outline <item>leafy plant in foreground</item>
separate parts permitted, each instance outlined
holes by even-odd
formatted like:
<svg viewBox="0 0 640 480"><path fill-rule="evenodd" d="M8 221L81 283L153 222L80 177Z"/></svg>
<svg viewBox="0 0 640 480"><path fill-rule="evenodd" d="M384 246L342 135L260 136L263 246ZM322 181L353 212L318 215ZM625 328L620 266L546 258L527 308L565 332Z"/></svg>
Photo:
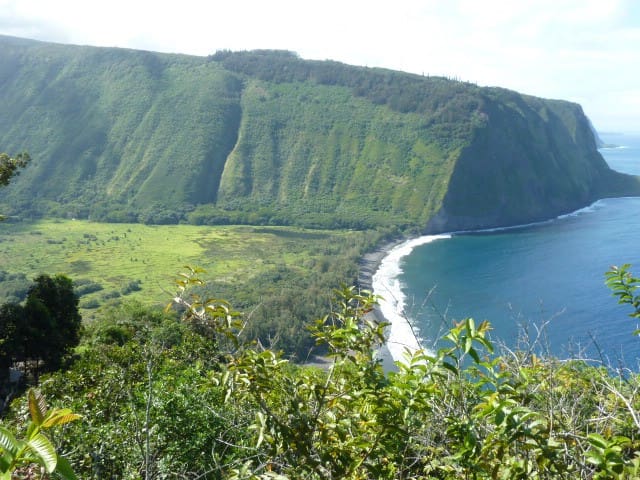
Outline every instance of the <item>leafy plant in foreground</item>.
<svg viewBox="0 0 640 480"><path fill-rule="evenodd" d="M612 266L610 270L605 273L605 283L611 290L614 296L618 297L618 303L631 305L634 311L628 315L633 318L640 318L640 294L635 293L640 287L640 278L633 276L629 270L631 265L625 264L620 267ZM640 330L636 330L633 334L640 335Z"/></svg>
<svg viewBox="0 0 640 480"><path fill-rule="evenodd" d="M238 341L211 375L214 384L226 388L226 401L253 413L253 443L242 447L246 454L228 467L226 476L239 479L285 478L328 479L413 478L468 479L631 478L638 473L640 440L635 415L640 401L638 376L622 379L612 375L605 369L579 361L565 363L524 355L495 356L488 336L490 324L466 319L454 325L445 337L449 345L435 352L407 352L405 360L397 363L397 371L385 372L376 353L384 341L384 326L371 313L377 299L368 293L345 287L337 291L332 312L316 322L310 330L319 345L326 345L330 362L325 370L291 365L279 352ZM229 336L233 336L215 302L211 304L212 321ZM206 300L191 311L187 301L187 317L209 315ZM196 271L191 271L182 294L196 281Z"/></svg>
<svg viewBox="0 0 640 480"><path fill-rule="evenodd" d="M31 464L38 464L49 474L54 472L63 479L75 479L76 477L68 461L63 457L57 454L55 448L48 437L44 435L43 430L62 425L76 420L81 417L67 409L48 409L44 398L37 390L28 390L28 406L31 419L23 438L16 438L10 430L0 425L0 480L10 480L16 471L29 468Z"/></svg>
<svg viewBox="0 0 640 480"><path fill-rule="evenodd" d="M201 286L198 269L190 269L180 279L174 300L184 319L182 325L171 319L151 329L133 329L131 338L89 348L63 378L60 372L46 382L47 395L72 396L74 410L81 410L87 421L70 427L64 440L74 447L73 466L87 478L140 478L327 479L621 479L640 478L640 378L637 374L615 375L607 368L578 360L565 361L534 356L530 351L493 353L489 323L465 319L453 325L445 337L445 346L437 351L407 352L395 371L384 371L376 353L384 341L384 325L372 314L377 297L349 286L337 289L330 312L312 325L310 334L327 352L326 368L294 365L279 352L246 339L245 323L251 321L217 298L191 296L191 287ZM102 464L89 454L100 454Z"/></svg>

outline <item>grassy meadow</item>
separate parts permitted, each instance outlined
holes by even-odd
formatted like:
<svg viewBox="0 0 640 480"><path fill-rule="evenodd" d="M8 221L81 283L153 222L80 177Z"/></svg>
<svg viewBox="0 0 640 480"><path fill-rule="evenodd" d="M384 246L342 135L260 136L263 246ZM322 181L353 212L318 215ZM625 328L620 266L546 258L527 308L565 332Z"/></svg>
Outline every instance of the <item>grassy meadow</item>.
<svg viewBox="0 0 640 480"><path fill-rule="evenodd" d="M264 278L269 272L284 268L308 276L313 268L321 268L327 256L335 254L334 249L360 243L364 232L303 230L298 228L231 226L212 227L185 225L153 226L138 224L121 224L99 223L77 220L45 220L29 223L0 223L0 269L10 274L23 273L29 280L41 273L54 274L61 273L71 277L79 289L84 318L89 318L98 307L116 303L125 297L141 301L146 304L165 304L170 297L173 281L185 265L202 267L207 271L202 277L216 283L247 283L257 277Z"/></svg>

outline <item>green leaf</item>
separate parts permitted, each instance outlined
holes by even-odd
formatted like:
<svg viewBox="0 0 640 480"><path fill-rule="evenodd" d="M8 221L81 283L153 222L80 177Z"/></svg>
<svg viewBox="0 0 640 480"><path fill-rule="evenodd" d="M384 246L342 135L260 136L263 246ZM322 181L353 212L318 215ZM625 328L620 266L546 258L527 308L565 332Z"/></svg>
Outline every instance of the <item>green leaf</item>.
<svg viewBox="0 0 640 480"><path fill-rule="evenodd" d="M55 473L59 476L64 480L78 480L78 478L75 474L69 462L66 458L62 456L58 456L58 462L56 468Z"/></svg>
<svg viewBox="0 0 640 480"><path fill-rule="evenodd" d="M40 426L45 418L47 410L46 402L43 395L36 390L30 389L28 393L28 404L30 413L32 420L36 425Z"/></svg>
<svg viewBox="0 0 640 480"><path fill-rule="evenodd" d="M1 426L0 427L0 447L9 453L13 456L16 455L20 447L20 444L9 430Z"/></svg>
<svg viewBox="0 0 640 480"><path fill-rule="evenodd" d="M589 451L586 455L586 461L590 463L596 465L602 465L604 462L604 458L597 452L593 451Z"/></svg>
<svg viewBox="0 0 640 480"><path fill-rule="evenodd" d="M51 443L48 438L41 433L39 433L27 442L30 449L37 453L43 465L49 474L55 470L58 458L54 447Z"/></svg>
<svg viewBox="0 0 640 480"><path fill-rule="evenodd" d="M442 366L456 375L459 373L457 367L447 362L442 362Z"/></svg>
<svg viewBox="0 0 640 480"><path fill-rule="evenodd" d="M593 433L594 434L589 434L587 438L588 442L593 446L597 448L604 449L606 448L608 444L606 440L600 435L599 434Z"/></svg>
<svg viewBox="0 0 640 480"><path fill-rule="evenodd" d="M473 338L469 336L466 336L464 339L464 352L466 353L470 352L470 351L472 347Z"/></svg>
<svg viewBox="0 0 640 480"><path fill-rule="evenodd" d="M477 352L474 348L469 348L468 352L469 354L477 364L480 363L480 358Z"/></svg>
<svg viewBox="0 0 640 480"><path fill-rule="evenodd" d="M80 419L82 417L79 415L74 413L69 409L55 409L49 413L42 423L42 428L48 428L61 425Z"/></svg>
<svg viewBox="0 0 640 480"><path fill-rule="evenodd" d="M469 336L473 338L474 337L476 336L476 331L475 322L472 318L468 318L466 322L466 327L468 331Z"/></svg>

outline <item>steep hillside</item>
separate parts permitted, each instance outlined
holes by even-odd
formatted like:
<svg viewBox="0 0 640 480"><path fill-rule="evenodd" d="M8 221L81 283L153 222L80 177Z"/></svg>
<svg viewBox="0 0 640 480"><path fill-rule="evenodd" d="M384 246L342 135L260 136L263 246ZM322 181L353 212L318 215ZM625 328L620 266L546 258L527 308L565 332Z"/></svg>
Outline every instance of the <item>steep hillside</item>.
<svg viewBox="0 0 640 480"><path fill-rule="evenodd" d="M72 47L1 39L0 102L5 108L0 120L0 144L8 151L27 149L35 160L10 190L8 200L15 203L18 211L69 213L75 216L140 214L155 205L166 205L176 212L184 209L186 204L215 202L217 184L227 156L235 143L240 117L241 82L234 75L228 74L214 64L203 64L187 57L159 55L153 53L84 47Z"/></svg>
<svg viewBox="0 0 640 480"><path fill-rule="evenodd" d="M621 174L610 169L598 151L590 122L577 104L518 95L512 92L495 90L486 94L484 106L485 126L476 130L472 143L462 151L450 180L449 187L441 209L429 222L429 231L450 231L527 223L542 220L578 209L600 198L615 196L638 195L640 180L636 177Z"/></svg>
<svg viewBox="0 0 640 480"><path fill-rule="evenodd" d="M335 62L305 61L286 51L220 52L208 58L128 50L57 45L0 36L0 147L11 153L27 149L35 161L0 197L2 211L22 215L60 215L116 221L219 223L239 222L361 227L396 225L435 230L507 224L547 217L576 208L600 196L640 193L638 180L611 172L597 151L588 122L578 105L523 96L509 91L379 69L353 67Z"/></svg>

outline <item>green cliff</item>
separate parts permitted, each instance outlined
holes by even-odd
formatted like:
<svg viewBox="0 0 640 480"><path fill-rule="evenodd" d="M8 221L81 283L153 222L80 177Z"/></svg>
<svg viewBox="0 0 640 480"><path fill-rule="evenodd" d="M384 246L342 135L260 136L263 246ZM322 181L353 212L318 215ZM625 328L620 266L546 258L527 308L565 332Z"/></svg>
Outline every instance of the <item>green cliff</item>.
<svg viewBox="0 0 640 480"><path fill-rule="evenodd" d="M637 195L640 183L638 177L621 174L610 169L598 151L592 128L579 105L562 101L546 100L497 89L486 93L484 107L484 126L476 130L472 143L462 151L450 180L449 187L441 209L428 223L431 231L449 231L521 224L539 221L578 209L604 197Z"/></svg>
<svg viewBox="0 0 640 480"><path fill-rule="evenodd" d="M304 61L288 51L220 52L207 58L118 49L58 45L0 36L0 146L9 153L28 149L34 162L0 197L2 212L26 215L61 215L115 221L219 223L235 222L296 224L335 227L411 226L430 231L521 223L564 213L604 196L640 194L639 180L610 171L599 154L587 119L576 104L526 97L507 90L483 88L438 77L425 77L386 70L354 67L334 62Z"/></svg>

